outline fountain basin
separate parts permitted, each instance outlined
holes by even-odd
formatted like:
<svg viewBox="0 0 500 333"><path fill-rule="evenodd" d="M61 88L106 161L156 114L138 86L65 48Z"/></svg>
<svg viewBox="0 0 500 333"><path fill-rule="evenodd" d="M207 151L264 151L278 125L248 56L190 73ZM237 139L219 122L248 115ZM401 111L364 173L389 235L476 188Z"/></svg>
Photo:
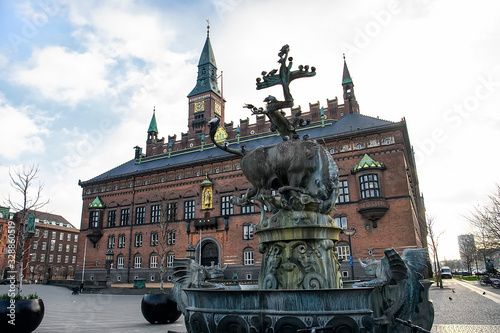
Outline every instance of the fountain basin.
<svg viewBox="0 0 500 333"><path fill-rule="evenodd" d="M187 305L185 314L186 326L189 332L217 332L221 333L236 332L279 332L286 333L313 327L335 326L339 332L373 332L373 312L371 306L371 294L374 288L357 288L310 290L236 290L214 289L196 289L183 289L187 297Z"/></svg>

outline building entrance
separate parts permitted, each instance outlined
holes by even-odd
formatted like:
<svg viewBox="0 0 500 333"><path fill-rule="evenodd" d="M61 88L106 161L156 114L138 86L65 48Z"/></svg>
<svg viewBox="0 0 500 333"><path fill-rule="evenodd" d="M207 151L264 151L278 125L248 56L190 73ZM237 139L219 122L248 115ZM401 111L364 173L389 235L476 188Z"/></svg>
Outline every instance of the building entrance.
<svg viewBox="0 0 500 333"><path fill-rule="evenodd" d="M214 266L219 264L219 254L217 245L213 242L211 241L207 241L209 242L205 242L202 246L201 257L201 265L206 266L211 266L213 261Z"/></svg>

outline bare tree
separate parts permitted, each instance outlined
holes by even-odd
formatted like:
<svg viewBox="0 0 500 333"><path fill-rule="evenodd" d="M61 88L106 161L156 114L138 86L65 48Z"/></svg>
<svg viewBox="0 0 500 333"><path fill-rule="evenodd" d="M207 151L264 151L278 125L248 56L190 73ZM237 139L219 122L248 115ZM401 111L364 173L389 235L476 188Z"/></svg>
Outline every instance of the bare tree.
<svg viewBox="0 0 500 333"><path fill-rule="evenodd" d="M21 199L17 201L11 197L10 192L6 200L6 204L16 212L19 222L16 226L16 231L18 241L16 249L16 255L15 260L18 265L19 294L22 292L23 266L24 261L25 243L27 235L27 231L28 223L27 219L30 212L38 210L48 204L51 200L42 200L41 193L44 187L44 182L36 182L38 178L39 167L33 164L29 166L23 166L13 170L9 170L10 184L14 191L21 195Z"/></svg>
<svg viewBox="0 0 500 333"><path fill-rule="evenodd" d="M488 197L489 201L482 205L477 206L469 215L465 217L469 222L476 240L478 255L485 264L488 257L493 255L500 250L500 185L496 183L496 191Z"/></svg>
<svg viewBox="0 0 500 333"><path fill-rule="evenodd" d="M164 288L164 278L167 272L168 254L171 247L175 241L175 235L176 229L171 227L170 222L174 221L175 219L177 208L177 202L167 198L167 192L160 192L158 196L159 200L160 214L160 218L157 224L158 228L156 245L158 249L159 260L160 292L163 292Z"/></svg>
<svg viewBox="0 0 500 333"><path fill-rule="evenodd" d="M437 232L436 227L436 223L434 217L427 215L426 218L426 224L427 234L431 244L431 251L433 255L435 270L437 274L437 282L439 287L443 289L442 277L440 273L441 269L438 253L438 242L444 231Z"/></svg>
<svg viewBox="0 0 500 333"><path fill-rule="evenodd" d="M467 270L470 274L472 271L472 266L476 258L477 252L474 237L471 233L466 235L461 235L458 237L459 241L459 250L461 259L463 264L467 267Z"/></svg>

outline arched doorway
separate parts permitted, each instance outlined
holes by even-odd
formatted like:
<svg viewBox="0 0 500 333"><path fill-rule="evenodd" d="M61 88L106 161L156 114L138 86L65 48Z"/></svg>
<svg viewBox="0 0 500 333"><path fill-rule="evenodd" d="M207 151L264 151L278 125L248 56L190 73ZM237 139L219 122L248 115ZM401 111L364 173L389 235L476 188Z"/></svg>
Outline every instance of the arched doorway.
<svg viewBox="0 0 500 333"><path fill-rule="evenodd" d="M206 266L211 266L213 261L214 266L219 264L219 250L218 245L214 242L209 240L207 241L203 241L201 251L201 265Z"/></svg>

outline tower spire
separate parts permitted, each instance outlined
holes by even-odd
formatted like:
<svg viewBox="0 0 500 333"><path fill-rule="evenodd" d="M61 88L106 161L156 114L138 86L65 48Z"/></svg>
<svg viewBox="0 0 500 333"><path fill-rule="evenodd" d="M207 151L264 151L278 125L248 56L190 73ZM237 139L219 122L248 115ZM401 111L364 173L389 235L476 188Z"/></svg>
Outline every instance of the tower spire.
<svg viewBox="0 0 500 333"><path fill-rule="evenodd" d="M158 138L158 131L156 119L155 114L155 106L153 109L153 114L148 130L148 137L147 142L148 144L156 142Z"/></svg>
<svg viewBox="0 0 500 333"><path fill-rule="evenodd" d="M344 98L344 105L348 106L349 113L359 113L359 106L356 99L354 92L354 84L348 69L346 61L345 54L343 54L344 64L343 69L342 84L344 92L343 96Z"/></svg>

